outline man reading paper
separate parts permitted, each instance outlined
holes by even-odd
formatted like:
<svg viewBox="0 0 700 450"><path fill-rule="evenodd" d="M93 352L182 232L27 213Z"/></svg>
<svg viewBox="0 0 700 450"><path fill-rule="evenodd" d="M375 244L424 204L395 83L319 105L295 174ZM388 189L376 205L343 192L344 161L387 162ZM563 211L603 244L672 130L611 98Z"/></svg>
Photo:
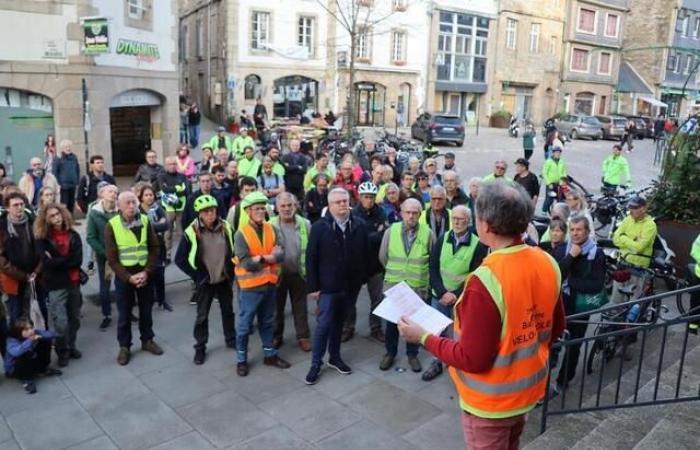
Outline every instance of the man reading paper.
<svg viewBox="0 0 700 450"><path fill-rule="evenodd" d="M527 194L521 187L497 182L483 185L476 205L476 225L479 238L492 252L469 278L464 292L455 305L454 340L429 334L405 316L399 321L398 328L407 342L422 343L427 349L450 367L449 372L459 394L465 442L469 449L517 449L526 415L544 395L547 379L549 351L551 344L562 334L565 323L564 311L560 296L560 273L556 262L540 249L525 245L520 238L532 217L534 208Z"/></svg>

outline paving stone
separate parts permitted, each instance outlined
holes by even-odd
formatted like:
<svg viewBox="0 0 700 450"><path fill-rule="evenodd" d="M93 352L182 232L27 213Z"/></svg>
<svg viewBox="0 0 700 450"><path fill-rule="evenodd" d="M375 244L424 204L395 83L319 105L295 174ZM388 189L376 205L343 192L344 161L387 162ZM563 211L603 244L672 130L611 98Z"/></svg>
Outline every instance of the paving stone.
<svg viewBox="0 0 700 450"><path fill-rule="evenodd" d="M139 343L132 347L132 357L130 363L125 367L133 373L139 376L159 370L163 370L175 366L183 365L187 363L192 364L191 359L171 346L166 342L161 342L156 340L165 352L161 355L153 355L147 352L142 351Z"/></svg>
<svg viewBox="0 0 700 450"><path fill-rule="evenodd" d="M151 448L151 450L210 450L216 448L197 432L196 431L181 436L174 439Z"/></svg>
<svg viewBox="0 0 700 450"><path fill-rule="evenodd" d="M226 389L226 387L209 373L201 370L190 362L183 365L169 367L153 371L141 376L141 380L157 395L172 407L177 408L188 404Z"/></svg>
<svg viewBox="0 0 700 450"><path fill-rule="evenodd" d="M399 354L396 359L394 366L388 371L381 371L378 366L384 353L383 350L381 353L359 363L358 368L382 381L393 385L407 392L417 392L425 387L425 383L421 377L422 373L416 373L411 371L408 365L406 354ZM433 359L433 357L425 352L420 352L419 357L424 371Z"/></svg>
<svg viewBox="0 0 700 450"><path fill-rule="evenodd" d="M16 440L22 448L27 450L31 449L64 448L103 434L92 419L87 413L73 398L44 403L44 409L28 410L21 411L7 417L7 422L13 433ZM37 424L42 424L39 430Z"/></svg>
<svg viewBox="0 0 700 450"><path fill-rule="evenodd" d="M237 394L231 391L227 391L205 398L198 402L179 409L178 413L197 429L206 439L219 448L237 444L279 425L278 421L274 419Z"/></svg>
<svg viewBox="0 0 700 450"><path fill-rule="evenodd" d="M266 402L259 405L260 408L287 426L303 439L314 442L332 434L360 420L361 416L345 406L325 396L310 388L303 387L294 392Z"/></svg>
<svg viewBox="0 0 700 450"><path fill-rule="evenodd" d="M386 427L395 433L403 434L415 428L442 413L436 407L416 396L382 381L376 381L339 400L364 417Z"/></svg>
<svg viewBox="0 0 700 450"><path fill-rule="evenodd" d="M281 425L273 428L235 447L236 450L278 450L282 449L287 450L313 450L318 447L300 438L287 428Z"/></svg>
<svg viewBox="0 0 700 450"><path fill-rule="evenodd" d="M697 430L696 424L689 421L685 421L676 417L674 420L663 419L659 421L655 427L634 447L634 450L689 450L698 448L698 439L697 434L693 431Z"/></svg>
<svg viewBox="0 0 700 450"><path fill-rule="evenodd" d="M352 374L348 375L344 375L339 373L334 369L325 366L321 374L321 378L317 384L312 386L312 389L316 390L332 399L337 399L353 392L376 380L376 378L360 370L354 370Z"/></svg>
<svg viewBox="0 0 700 450"><path fill-rule="evenodd" d="M317 443L318 448L330 450L353 450L358 449L389 450L400 449L405 450L418 449L419 447L407 442L389 431L376 424L366 420L362 420L328 437ZM441 440L438 447L442 449L447 447L443 447ZM431 443L436 447L437 442Z"/></svg>
<svg viewBox="0 0 700 450"><path fill-rule="evenodd" d="M127 398L108 404L103 405L95 409L92 414L95 419L120 449L127 449L146 448L172 439L177 436L190 432L192 428L160 399L150 392L145 395Z"/></svg>
<svg viewBox="0 0 700 450"><path fill-rule="evenodd" d="M3 379L0 383L0 414L7 416L17 412L28 410L32 411L37 410L44 409L47 403L52 403L56 401L70 398L71 394L59 377L41 377L36 380L37 393L33 395L27 395L19 381L15 379Z"/></svg>
<svg viewBox="0 0 700 450"><path fill-rule="evenodd" d="M429 382L424 382L424 387L415 392L417 396L429 402L440 409L446 412L453 412L458 415L460 411L459 404L459 397L452 382L445 371L439 377Z"/></svg>
<svg viewBox="0 0 700 450"><path fill-rule="evenodd" d="M402 436L404 440L422 449L431 448L438 446L442 449L448 450L459 450L464 449L465 445L461 422L461 416L459 412L453 413L444 413L421 425Z"/></svg>
<svg viewBox="0 0 700 450"><path fill-rule="evenodd" d="M12 440L11 440L1 443L0 444L0 450L22 450L20 446L18 445L16 441Z"/></svg>
<svg viewBox="0 0 700 450"><path fill-rule="evenodd" d="M10 429L7 425L3 417L1 415L0 417L0 443L7 441L11 439L12 439L12 433Z"/></svg>
<svg viewBox="0 0 700 450"><path fill-rule="evenodd" d="M70 450L116 450L118 449L110 439L106 436L102 435L102 436L97 437L90 440L68 448Z"/></svg>
<svg viewBox="0 0 700 450"><path fill-rule="evenodd" d="M229 369L225 369L212 373L220 382L233 390L254 404L262 403L266 401L294 391L305 386L300 380L288 374L288 370L282 370L262 365L255 367L260 370L252 372L246 377L239 377L235 372L235 364Z"/></svg>
<svg viewBox="0 0 700 450"><path fill-rule="evenodd" d="M90 411L102 405L111 404L124 398L139 396L149 393L149 389L135 375L125 368L115 364L76 376L66 380L66 385L85 408Z"/></svg>

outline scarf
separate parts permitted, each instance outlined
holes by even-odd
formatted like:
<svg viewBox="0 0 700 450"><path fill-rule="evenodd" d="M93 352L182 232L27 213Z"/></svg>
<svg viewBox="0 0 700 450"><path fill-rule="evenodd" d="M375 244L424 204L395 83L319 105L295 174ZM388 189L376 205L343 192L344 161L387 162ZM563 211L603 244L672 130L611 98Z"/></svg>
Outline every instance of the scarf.
<svg viewBox="0 0 700 450"><path fill-rule="evenodd" d="M7 226L8 235L11 237L18 237L17 231L15 227L17 227L26 225L28 221L28 217L25 213L22 218L18 221L15 220L8 215Z"/></svg>
<svg viewBox="0 0 700 450"><path fill-rule="evenodd" d="M581 255L586 256L588 261L593 261L597 252L597 246L596 242L589 237L585 242L580 245L582 250ZM571 240L567 240L566 245L566 253L564 254L569 254L572 244Z"/></svg>

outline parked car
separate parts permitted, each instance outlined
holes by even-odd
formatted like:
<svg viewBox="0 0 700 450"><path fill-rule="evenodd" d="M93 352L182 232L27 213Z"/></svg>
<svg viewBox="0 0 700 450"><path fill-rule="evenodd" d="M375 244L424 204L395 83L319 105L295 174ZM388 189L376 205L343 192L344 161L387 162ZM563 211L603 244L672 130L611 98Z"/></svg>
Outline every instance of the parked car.
<svg viewBox="0 0 700 450"><path fill-rule="evenodd" d="M556 121L556 125L561 134L568 136L571 140L582 138L589 138L595 140L602 139L603 137L602 124L596 117L584 115L574 115L568 114L562 116Z"/></svg>
<svg viewBox="0 0 700 450"><path fill-rule="evenodd" d="M595 116L602 125L603 139L621 140L624 134L627 119L621 116L603 115L597 115Z"/></svg>
<svg viewBox="0 0 700 450"><path fill-rule="evenodd" d="M643 116L627 116L627 119L634 120L637 130L634 138L640 139L649 138L653 137L653 121L651 118Z"/></svg>
<svg viewBox="0 0 700 450"><path fill-rule="evenodd" d="M465 130L464 121L459 117L455 115L435 113L422 113L411 126L411 134L412 138L421 140L426 143L451 142L461 147L463 145L465 137Z"/></svg>

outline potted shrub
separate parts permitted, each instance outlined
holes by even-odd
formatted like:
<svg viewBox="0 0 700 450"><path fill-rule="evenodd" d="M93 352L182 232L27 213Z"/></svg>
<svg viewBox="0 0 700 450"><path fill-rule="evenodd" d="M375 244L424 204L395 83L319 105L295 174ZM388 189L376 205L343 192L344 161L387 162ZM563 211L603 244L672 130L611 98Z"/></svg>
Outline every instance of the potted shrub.
<svg viewBox="0 0 700 450"><path fill-rule="evenodd" d="M239 125L236 121L236 117L234 116L228 116L226 120L226 127L228 131L229 132L234 134L238 133L239 129Z"/></svg>
<svg viewBox="0 0 700 450"><path fill-rule="evenodd" d="M504 110L500 110L491 115L490 120L490 126L496 128L508 128L510 120L512 116L510 112Z"/></svg>
<svg viewBox="0 0 700 450"><path fill-rule="evenodd" d="M654 188L649 198L650 211L653 216L658 218L659 233L664 236L675 253L677 267L682 270L689 261L689 253L692 243L700 232L700 161L698 153L700 149L700 135L698 131L698 115L688 119L670 138L659 179L654 182Z"/></svg>

